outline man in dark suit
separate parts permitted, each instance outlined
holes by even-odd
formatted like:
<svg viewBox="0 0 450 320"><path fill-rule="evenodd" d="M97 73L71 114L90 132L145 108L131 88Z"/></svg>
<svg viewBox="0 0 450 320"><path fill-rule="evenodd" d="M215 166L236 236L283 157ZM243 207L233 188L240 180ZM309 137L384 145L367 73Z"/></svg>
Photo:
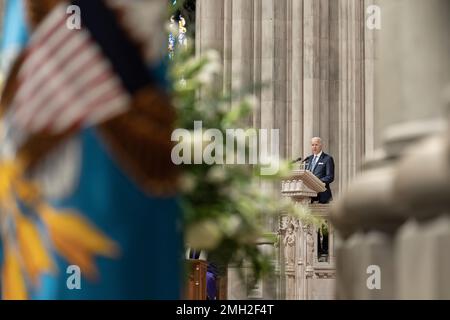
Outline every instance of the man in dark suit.
<svg viewBox="0 0 450 320"><path fill-rule="evenodd" d="M324 183L325 183L327 191L319 193L317 197L312 199L313 202L317 201L320 203L329 203L332 199L332 195L330 185L334 180L334 162L333 157L327 154L322 151L322 143L321 138L317 137L313 137L311 145L312 151L313 154L305 159L306 169L310 171Z"/></svg>

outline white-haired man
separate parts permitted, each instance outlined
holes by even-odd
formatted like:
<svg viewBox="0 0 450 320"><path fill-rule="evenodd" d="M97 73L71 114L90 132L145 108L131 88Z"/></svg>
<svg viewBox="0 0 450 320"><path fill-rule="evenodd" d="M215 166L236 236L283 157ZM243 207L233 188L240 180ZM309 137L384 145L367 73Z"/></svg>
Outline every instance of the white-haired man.
<svg viewBox="0 0 450 320"><path fill-rule="evenodd" d="M314 203L316 200L320 203L329 203L332 199L332 193L330 188L330 184L334 181L334 162L333 157L323 152L322 147L323 149L322 141L320 137L314 137L311 141L311 149L313 154L305 159L306 164L306 168L310 171L324 183L325 183L327 191L319 193L317 197L312 199Z"/></svg>

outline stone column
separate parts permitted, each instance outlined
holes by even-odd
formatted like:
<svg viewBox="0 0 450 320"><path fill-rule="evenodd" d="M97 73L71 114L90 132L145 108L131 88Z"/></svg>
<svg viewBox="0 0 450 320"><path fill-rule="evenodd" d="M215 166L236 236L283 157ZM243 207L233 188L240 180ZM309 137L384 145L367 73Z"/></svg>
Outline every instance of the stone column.
<svg viewBox="0 0 450 320"><path fill-rule="evenodd" d="M365 132L364 149L365 157L369 158L373 156L376 149L381 147L381 142L378 136L375 135L375 125L374 121L375 117L375 82L376 72L379 54L378 49L379 36L380 30L376 29L370 29L366 26L364 29L364 106L364 120ZM369 14L376 14L370 6L377 6L380 8L380 0L364 0L364 4L366 23L369 16ZM381 24L382 26L382 12L380 12Z"/></svg>
<svg viewBox="0 0 450 320"><path fill-rule="evenodd" d="M204 50L213 49L223 52L224 48L224 0L199 0L196 5L196 49L198 53L202 53Z"/></svg>
<svg viewBox="0 0 450 320"><path fill-rule="evenodd" d="M338 72L338 96L333 96L331 108L338 109L331 125L337 134L333 135L333 139L337 139L331 143L332 151L335 155L338 171L337 182L340 191L350 182L361 165L364 152L364 126L365 122L364 115L364 20L364 2L357 0L339 0L333 10L337 10L338 16Z"/></svg>
<svg viewBox="0 0 450 320"><path fill-rule="evenodd" d="M223 54L225 47L224 39L225 31L224 17L225 5L224 0L200 0L196 2L196 24L195 41L196 53L201 54L207 50L211 49L216 50ZM215 79L217 88L222 88L221 79Z"/></svg>
<svg viewBox="0 0 450 320"><path fill-rule="evenodd" d="M321 90L320 82L321 78L320 49L320 5L322 1L304 0L303 19L303 83L303 131L304 135L303 146L304 152L308 153L310 149L310 141L308 138L321 135L320 130L320 106ZM322 138L327 140L327 136Z"/></svg>
<svg viewBox="0 0 450 320"><path fill-rule="evenodd" d="M450 202L448 196L450 185L450 161L449 122L447 117L443 117L446 104L450 105L450 101L444 99L444 88L450 84L450 62L448 58L450 51L450 2L443 0L432 0L425 3L419 0L379 0L382 12L382 27L373 51L379 53L374 62L374 72L376 79L374 88L375 138L382 147L381 152L376 152L366 164L361 175L352 182L347 191L333 209L333 220L344 240L339 249L337 268L340 298L353 299L372 299L385 298L408 299L448 299L450 295L450 279L447 271L450 261L446 248L450 242ZM381 288L372 290L365 284L370 275L365 273L370 266L380 267Z"/></svg>
<svg viewBox="0 0 450 320"><path fill-rule="evenodd" d="M287 126L288 130L287 135L287 156L293 158L306 154L303 143L304 139L303 125L304 121L303 110L303 51L303 31L304 27L303 20L303 1L290 0L288 3L287 39L288 51L287 60Z"/></svg>

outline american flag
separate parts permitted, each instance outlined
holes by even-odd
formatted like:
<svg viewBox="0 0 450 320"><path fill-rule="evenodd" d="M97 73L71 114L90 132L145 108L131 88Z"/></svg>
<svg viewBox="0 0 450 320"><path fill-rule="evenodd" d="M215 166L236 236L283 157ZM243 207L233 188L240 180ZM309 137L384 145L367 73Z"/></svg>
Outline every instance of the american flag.
<svg viewBox="0 0 450 320"><path fill-rule="evenodd" d="M124 86L121 79L114 70L111 63L91 34L89 28L85 28L70 30L66 24L69 17L66 11L70 4L63 2L56 7L36 29L24 54L24 61L20 68L17 76L18 82L18 87L9 109L9 118L17 129L30 133L47 132L56 134L71 129L94 125L125 112L130 101L130 94Z"/></svg>

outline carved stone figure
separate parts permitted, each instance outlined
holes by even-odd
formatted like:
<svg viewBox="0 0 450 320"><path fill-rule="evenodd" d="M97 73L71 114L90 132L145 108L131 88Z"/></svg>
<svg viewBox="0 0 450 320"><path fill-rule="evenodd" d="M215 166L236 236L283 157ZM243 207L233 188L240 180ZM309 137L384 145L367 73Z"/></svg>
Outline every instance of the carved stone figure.
<svg viewBox="0 0 450 320"><path fill-rule="evenodd" d="M312 228L309 227L307 230L307 237L306 241L307 245L307 250L306 265L312 266L313 265L314 249L314 239L312 233Z"/></svg>
<svg viewBox="0 0 450 320"><path fill-rule="evenodd" d="M294 230L294 225L290 224L287 229L286 235L285 236L283 240L285 257L285 261L286 265L294 265L295 263L295 248L296 240Z"/></svg>

